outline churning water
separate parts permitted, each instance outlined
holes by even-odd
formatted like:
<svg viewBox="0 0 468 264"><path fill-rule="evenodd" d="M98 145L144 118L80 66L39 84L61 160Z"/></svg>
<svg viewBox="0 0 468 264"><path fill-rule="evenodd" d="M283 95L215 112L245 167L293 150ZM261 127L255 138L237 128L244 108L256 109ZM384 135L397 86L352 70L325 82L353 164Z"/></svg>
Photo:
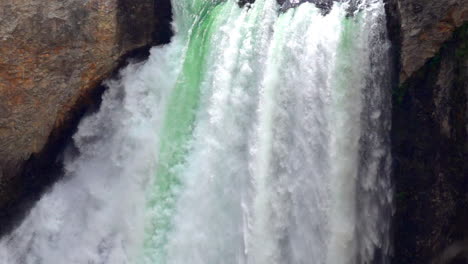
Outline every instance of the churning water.
<svg viewBox="0 0 468 264"><path fill-rule="evenodd" d="M122 263L173 264L347 264L386 263L390 250L389 228L392 202L389 141L390 115L389 62L384 9L382 0L366 0L351 9L348 3L335 3L327 15L308 2L281 13L277 0L256 0L255 4L240 8L235 1L177 0L173 2L175 36L169 45L153 48L147 62L130 65L122 71L119 80L110 80L99 111L83 120L73 139L80 153L66 158L64 178L42 197L17 229L0 240L0 263L17 264L118 264Z"/></svg>

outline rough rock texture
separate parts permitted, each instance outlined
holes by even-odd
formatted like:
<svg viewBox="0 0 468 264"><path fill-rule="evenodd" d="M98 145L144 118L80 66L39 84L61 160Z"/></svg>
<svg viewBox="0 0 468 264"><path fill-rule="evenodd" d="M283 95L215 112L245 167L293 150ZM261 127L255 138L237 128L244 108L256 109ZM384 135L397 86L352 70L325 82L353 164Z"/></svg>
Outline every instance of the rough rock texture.
<svg viewBox="0 0 468 264"><path fill-rule="evenodd" d="M19 0L1 0L0 5L0 210L23 193L26 186L34 181L41 181L41 171L35 168L25 173L25 164L40 160L41 166L46 166L45 162L52 162L57 150L56 143L63 137L63 132L73 126L73 122L90 101L101 81L112 73L121 62L123 57L136 49L167 41L170 33L169 21L170 15L170 0L55 0L41 1Z"/></svg>
<svg viewBox="0 0 468 264"><path fill-rule="evenodd" d="M401 19L401 75L400 80L403 82L416 71L424 65L428 59L432 57L437 53L444 42L450 39L454 30L462 25L464 21L468 21L468 0L398 0L398 9Z"/></svg>
<svg viewBox="0 0 468 264"><path fill-rule="evenodd" d="M468 23L468 0L388 0L389 29L395 50L396 75L393 96L393 126L392 130L396 213L394 223L394 253L393 264L417 264L468 263L466 258L468 231L468 107Z"/></svg>

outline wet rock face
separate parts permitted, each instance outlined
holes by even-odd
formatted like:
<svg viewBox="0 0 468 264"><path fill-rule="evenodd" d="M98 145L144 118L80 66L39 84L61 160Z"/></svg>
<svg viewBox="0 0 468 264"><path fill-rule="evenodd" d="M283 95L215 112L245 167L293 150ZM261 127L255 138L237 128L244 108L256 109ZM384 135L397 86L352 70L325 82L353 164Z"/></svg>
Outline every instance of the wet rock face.
<svg viewBox="0 0 468 264"><path fill-rule="evenodd" d="M110 75L116 69L121 57L136 49L167 41L170 36L170 0L136 0L64 0L37 1L23 0L5 0L0 2L0 208L4 207L8 202L19 195L22 184L19 179L26 162L38 158L48 145L52 145L63 128L68 126L78 110L90 102L90 98L102 80ZM43 177L33 171L31 177L37 179Z"/></svg>

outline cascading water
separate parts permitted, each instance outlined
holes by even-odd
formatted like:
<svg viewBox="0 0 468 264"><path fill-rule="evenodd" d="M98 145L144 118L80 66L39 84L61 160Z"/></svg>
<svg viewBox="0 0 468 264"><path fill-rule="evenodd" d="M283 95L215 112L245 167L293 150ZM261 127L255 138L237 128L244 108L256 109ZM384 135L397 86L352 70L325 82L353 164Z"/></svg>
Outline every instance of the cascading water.
<svg viewBox="0 0 468 264"><path fill-rule="evenodd" d="M18 228L0 240L0 263L17 264L103 263L194 264L294 264L298 263L336 264L387 263L390 252L389 225L391 214L390 156L388 139L390 106L388 43L386 37L384 8L381 0L367 0L350 9L348 3L335 3L327 15L308 2L281 13L276 0L258 0L253 4L240 9L235 1L173 0L175 35L170 45L153 48L147 62L131 65L121 72L121 79L106 82L110 89L105 93L100 111L83 120L74 138L76 149L67 152L64 178L45 194Z"/></svg>

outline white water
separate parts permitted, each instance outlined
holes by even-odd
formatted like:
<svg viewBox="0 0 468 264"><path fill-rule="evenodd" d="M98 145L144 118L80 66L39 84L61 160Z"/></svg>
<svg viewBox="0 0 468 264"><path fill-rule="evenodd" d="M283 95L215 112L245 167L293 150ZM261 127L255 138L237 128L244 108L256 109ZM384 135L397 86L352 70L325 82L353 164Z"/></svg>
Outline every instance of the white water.
<svg viewBox="0 0 468 264"><path fill-rule="evenodd" d="M245 264L341 264L386 263L390 252L389 229L392 197L389 178L390 155L388 145L389 115L388 52L383 5L379 0L363 2L354 15L347 18L347 3L338 4L325 16L312 4L306 3L280 14L276 0L258 0L249 8L240 9L234 1L218 3L200 0L180 0L173 3L176 34L171 44L153 49L147 62L130 66L122 72L120 79L107 82L109 87L99 111L83 120L74 139L79 154L70 151L65 163L66 175L36 205L17 229L0 240L0 263L24 264L100 263Z"/></svg>

